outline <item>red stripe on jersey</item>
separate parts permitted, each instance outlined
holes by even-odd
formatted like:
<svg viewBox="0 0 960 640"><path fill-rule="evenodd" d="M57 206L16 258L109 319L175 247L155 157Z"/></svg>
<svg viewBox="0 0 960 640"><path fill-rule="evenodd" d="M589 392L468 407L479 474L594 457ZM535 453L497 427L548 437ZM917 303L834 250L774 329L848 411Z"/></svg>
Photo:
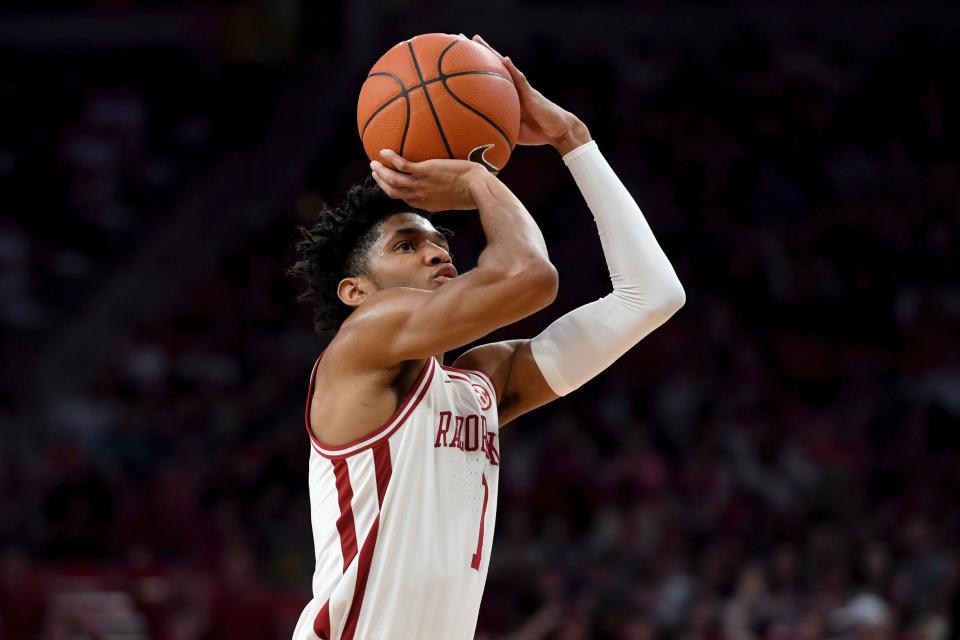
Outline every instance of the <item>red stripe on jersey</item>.
<svg viewBox="0 0 960 640"><path fill-rule="evenodd" d="M385 494L392 474L391 453L390 454L389 440L384 440L373 447L373 452L375 467L375 473L378 497L378 503L382 507Z"/></svg>
<svg viewBox="0 0 960 640"><path fill-rule="evenodd" d="M342 636L342 640L352 640L356 631L357 624L361 609L367 581L378 536L380 515L378 514L364 542L360 551L358 572L354 595L346 620Z"/></svg>
<svg viewBox="0 0 960 640"><path fill-rule="evenodd" d="M343 473L346 480L342 485L339 474L337 484L342 516L337 521L344 558L344 572L356 553L356 537L351 507L352 492L346 472L347 464L345 459L332 459L335 470L343 469ZM377 535L380 515L378 514L360 552L358 572L353 601L350 608L342 638L352 638L355 631ZM392 473L389 441L385 441L373 447L374 464L379 503L381 507ZM314 632L323 640L330 640L329 599L318 614L314 622ZM341 525L345 513L349 514L347 536ZM352 552L348 551L348 542L352 547ZM345 486L345 491L341 492L341 486ZM344 500L347 506L344 511Z"/></svg>
<svg viewBox="0 0 960 640"><path fill-rule="evenodd" d="M334 459L332 463L335 475L340 513L336 523L340 538L343 560L344 572L357 554L357 542L352 505L353 492L350 482L347 464L345 459Z"/></svg>
<svg viewBox="0 0 960 640"><path fill-rule="evenodd" d="M485 475L481 475L484 494L480 519L478 542L477 549L471 560L471 567L479 572L483 544L485 517L487 507L489 490Z"/></svg>
<svg viewBox="0 0 960 640"><path fill-rule="evenodd" d="M461 375L454 373L447 372L446 374L449 379L454 380L463 381L472 384L474 383L474 380L469 377L470 376Z"/></svg>
<svg viewBox="0 0 960 640"><path fill-rule="evenodd" d="M313 627L315 634L322 640L331 640L329 604L329 599L323 606L315 619Z"/></svg>

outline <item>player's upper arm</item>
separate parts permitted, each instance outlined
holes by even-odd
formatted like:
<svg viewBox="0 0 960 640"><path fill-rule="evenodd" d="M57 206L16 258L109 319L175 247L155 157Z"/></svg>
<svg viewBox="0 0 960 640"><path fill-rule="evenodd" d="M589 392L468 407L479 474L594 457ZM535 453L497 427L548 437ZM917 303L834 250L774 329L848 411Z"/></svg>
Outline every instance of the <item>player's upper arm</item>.
<svg viewBox="0 0 960 640"><path fill-rule="evenodd" d="M404 361L424 358L456 348L480 338L492 331L534 313L552 302L557 292L557 273L551 263L545 261L532 261L508 274L488 268L477 268L449 281L433 291L401 287L386 289L372 293L344 323L338 335L342 345L349 345L351 356L358 365L374 368L388 367Z"/></svg>
<svg viewBox="0 0 960 640"><path fill-rule="evenodd" d="M530 346L530 340L512 340L478 346L460 356L454 364L457 368L479 370L490 376L494 383L497 396L499 422L501 427L519 416L556 399L559 397L546 382L533 356Z"/></svg>

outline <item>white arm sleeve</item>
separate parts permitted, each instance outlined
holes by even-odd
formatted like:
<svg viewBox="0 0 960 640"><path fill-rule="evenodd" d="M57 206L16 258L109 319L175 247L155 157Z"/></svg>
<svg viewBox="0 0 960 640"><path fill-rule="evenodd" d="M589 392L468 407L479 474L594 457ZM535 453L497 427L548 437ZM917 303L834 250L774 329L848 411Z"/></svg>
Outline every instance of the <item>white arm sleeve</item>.
<svg viewBox="0 0 960 640"><path fill-rule="evenodd" d="M603 298L574 310L558 319L531 341L532 354L547 383L557 395L566 395L603 371L633 346L673 315L685 303L685 291L635 201L603 157L593 140L567 153L563 158L595 219L614 291Z"/></svg>

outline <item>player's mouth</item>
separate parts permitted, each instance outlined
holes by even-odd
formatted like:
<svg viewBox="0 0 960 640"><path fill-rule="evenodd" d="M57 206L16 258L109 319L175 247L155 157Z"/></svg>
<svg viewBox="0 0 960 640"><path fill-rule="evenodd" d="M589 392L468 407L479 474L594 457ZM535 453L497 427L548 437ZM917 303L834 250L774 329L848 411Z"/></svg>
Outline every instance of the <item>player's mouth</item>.
<svg viewBox="0 0 960 640"><path fill-rule="evenodd" d="M456 278L458 274L456 268L449 264L446 264L438 269L433 275L432 279L443 282Z"/></svg>

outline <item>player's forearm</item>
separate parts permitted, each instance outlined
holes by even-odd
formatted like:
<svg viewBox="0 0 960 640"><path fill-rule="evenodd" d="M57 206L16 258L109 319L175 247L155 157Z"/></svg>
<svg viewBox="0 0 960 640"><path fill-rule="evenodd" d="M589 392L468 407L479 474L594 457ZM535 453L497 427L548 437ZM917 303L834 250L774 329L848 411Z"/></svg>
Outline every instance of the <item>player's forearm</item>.
<svg viewBox="0 0 960 640"><path fill-rule="evenodd" d="M684 290L669 260L659 244L636 202L597 148L596 143L591 141L573 150L563 157L594 217L614 291L621 293L625 299L636 303L637 309L649 313L659 307L678 307L683 304Z"/></svg>
<svg viewBox="0 0 960 640"><path fill-rule="evenodd" d="M487 243L478 260L478 268L497 269L509 273L539 268L552 270L543 236L538 226L517 197L497 178L489 174L479 174L470 184L470 190L478 209L478 213Z"/></svg>
<svg viewBox="0 0 960 640"><path fill-rule="evenodd" d="M685 293L671 265L634 200L602 156L593 142L579 146L564 157L595 219L614 291L603 298L573 311L557 320L531 342L531 350L545 380L557 395L565 395L600 373L634 345L662 324L685 303Z"/></svg>

